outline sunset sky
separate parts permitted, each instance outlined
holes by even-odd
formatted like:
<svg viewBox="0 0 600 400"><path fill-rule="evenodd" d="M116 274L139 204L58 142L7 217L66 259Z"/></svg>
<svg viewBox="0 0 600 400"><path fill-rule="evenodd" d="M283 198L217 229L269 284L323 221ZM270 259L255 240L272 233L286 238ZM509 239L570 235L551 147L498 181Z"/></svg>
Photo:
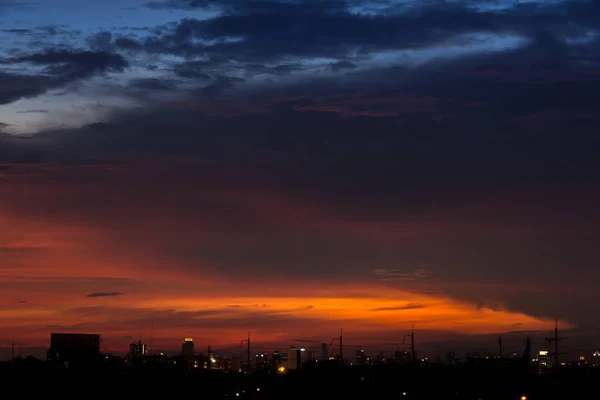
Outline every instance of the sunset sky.
<svg viewBox="0 0 600 400"><path fill-rule="evenodd" d="M8 358L13 337L24 353L40 355L52 332L101 333L104 349L119 353L140 336L159 350L176 351L184 337L193 337L199 347L233 348L251 331L256 350L282 348L294 344L317 346L344 331L349 356L360 346L393 350L415 324L419 350L427 355L484 348L494 351L500 334L508 351L523 352L525 336L530 335L537 351L558 317L567 340L561 344L570 355L591 354L600 346L600 207L600 2L562 0L155 0L0 0L0 359Z"/></svg>

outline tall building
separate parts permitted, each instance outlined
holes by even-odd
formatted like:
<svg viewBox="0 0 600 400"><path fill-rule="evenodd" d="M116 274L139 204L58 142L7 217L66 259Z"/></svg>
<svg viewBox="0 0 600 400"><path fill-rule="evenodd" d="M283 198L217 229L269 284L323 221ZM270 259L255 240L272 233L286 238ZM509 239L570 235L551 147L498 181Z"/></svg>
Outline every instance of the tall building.
<svg viewBox="0 0 600 400"><path fill-rule="evenodd" d="M356 353L356 360L358 365L366 365L368 361L368 357L367 356L364 352L364 350L357 350Z"/></svg>
<svg viewBox="0 0 600 400"><path fill-rule="evenodd" d="M147 349L145 344L141 342L141 339L139 342L135 342L130 344L129 351L129 357L132 358L138 358L146 355L147 353Z"/></svg>
<svg viewBox="0 0 600 400"><path fill-rule="evenodd" d="M101 340L99 334L56 333L51 333L50 347L48 351L48 360L61 363L66 367L70 367L76 365L89 364L100 360L100 346Z"/></svg>
<svg viewBox="0 0 600 400"><path fill-rule="evenodd" d="M299 349L291 347L288 353L288 362L287 369L289 370L293 370L300 369L302 365L302 360L301 356L302 352L303 349Z"/></svg>
<svg viewBox="0 0 600 400"><path fill-rule="evenodd" d="M256 354L255 361L255 370L258 371L268 371L270 367L270 362L268 359L268 353L262 353L260 354Z"/></svg>
<svg viewBox="0 0 600 400"><path fill-rule="evenodd" d="M193 339L191 338L185 338L183 343L182 344L182 350L181 352L184 357L191 358L194 356L194 348L195 350Z"/></svg>
<svg viewBox="0 0 600 400"><path fill-rule="evenodd" d="M306 351L306 362L313 362L313 361L315 358L315 352L313 351Z"/></svg>
<svg viewBox="0 0 600 400"><path fill-rule="evenodd" d="M322 343L321 346L321 359L324 360L328 360L329 356L328 347L327 343Z"/></svg>
<svg viewBox="0 0 600 400"><path fill-rule="evenodd" d="M548 350L541 350L539 351L538 360L538 366L541 371L543 371L551 369L553 365L552 360L549 354Z"/></svg>

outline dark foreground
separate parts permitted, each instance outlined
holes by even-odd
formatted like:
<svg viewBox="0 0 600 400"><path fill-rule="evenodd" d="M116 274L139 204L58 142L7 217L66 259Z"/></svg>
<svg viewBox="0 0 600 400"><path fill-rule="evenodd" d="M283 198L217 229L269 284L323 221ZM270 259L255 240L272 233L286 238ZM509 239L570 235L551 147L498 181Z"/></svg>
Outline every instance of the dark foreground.
<svg viewBox="0 0 600 400"><path fill-rule="evenodd" d="M199 371L187 372L169 369L150 369L128 370L106 368L74 370L50 368L44 365L30 366L4 366L0 371L0 383L6 395L35 396L90 399L129 398L170 398L176 396L193 397L199 399L301 399L386 398L405 399L518 400L525 396L527 400L546 399L598 399L597 384L600 380L600 369L565 369L556 374L538 375L528 370L501 368L422 366L417 367L403 366L310 368L283 375L265 373L261 374L251 374L216 371Z"/></svg>

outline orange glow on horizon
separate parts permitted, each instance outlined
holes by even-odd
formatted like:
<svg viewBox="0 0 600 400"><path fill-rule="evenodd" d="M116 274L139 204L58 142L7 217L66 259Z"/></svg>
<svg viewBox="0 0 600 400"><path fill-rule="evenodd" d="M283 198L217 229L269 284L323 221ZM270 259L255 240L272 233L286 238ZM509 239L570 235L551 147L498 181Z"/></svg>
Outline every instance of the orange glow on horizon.
<svg viewBox="0 0 600 400"><path fill-rule="evenodd" d="M28 341L43 344L51 331L76 331L100 333L119 347L125 348L128 336L137 337L142 331L147 338L153 328L155 337L160 337L175 344L185 337L200 337L216 345L234 343L248 331L252 331L257 340L267 342L286 342L296 336L321 337L324 342L342 326L356 339L377 341L376 337L383 332L396 332L409 329L412 324L417 325L419 331L442 331L461 334L484 334L499 333L515 330L547 330L553 321L534 318L521 313L480 308L444 297L395 290L382 286L372 291L383 295L344 297L337 295L335 288L330 288L332 294L328 297L272 297L242 296L224 293L205 297L189 294L178 296L157 291L151 295L146 293L82 300L76 304L64 302L42 306L34 304L18 305L11 309L0 310L0 324L6 334L19 336Z"/></svg>
<svg viewBox="0 0 600 400"><path fill-rule="evenodd" d="M17 184L0 203L0 348L8 346L14 336L23 346L47 346L50 332L100 333L109 348L124 349L132 340L153 335L157 347L176 348L186 336L216 346L238 343L250 330L257 343L289 343L297 338L327 342L343 327L351 342L393 342L414 324L421 333L430 332L430 339L443 338L444 332L460 335L481 335L517 331L551 330L554 322L507 309L479 307L456 296L448 290L453 282L434 281L428 271L416 269L414 276L385 267L398 264L394 258L367 261L363 269L354 265L355 274L345 273L346 251L363 243L370 255L374 246L396 238L434 236L448 228L438 229L436 220L386 223L340 218L323 207L257 191L252 195L243 191L190 191L183 213L167 198L158 200L140 195L110 209L112 195L95 203L95 196L103 196L102 190L80 200L92 204L91 209L66 211L58 216L45 210L47 200L57 209L69 197L78 195L76 188L46 187L40 184L32 189ZM311 259L304 248L278 253L277 246L289 240L293 244L305 240L315 247L314 253L326 253L323 259ZM210 202L210 211L195 215L200 221L190 221L185 212L195 210L197 199ZM261 250L277 260L271 265L263 266L261 257L252 260L253 251L262 246ZM242 219L248 223L238 230L236 213L232 219L228 210L239 210ZM467 292L478 284L463 280L460 291ZM128 209L129 204L139 204L149 200L148 209ZM260 225L265 232L253 238L254 225ZM566 322L561 322L562 329L572 327ZM279 262L291 264L280 270ZM221 252L210 254L218 246ZM303 267L313 267L306 274Z"/></svg>

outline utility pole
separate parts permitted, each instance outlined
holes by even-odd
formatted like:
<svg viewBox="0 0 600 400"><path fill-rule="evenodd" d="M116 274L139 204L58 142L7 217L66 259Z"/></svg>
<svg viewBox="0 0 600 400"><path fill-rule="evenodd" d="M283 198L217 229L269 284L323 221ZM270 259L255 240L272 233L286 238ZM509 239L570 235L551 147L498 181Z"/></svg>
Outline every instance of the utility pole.
<svg viewBox="0 0 600 400"><path fill-rule="evenodd" d="M527 336L525 342L525 349L522 358L527 361L526 362L528 366L531 366L532 357L531 356L531 340L529 336Z"/></svg>
<svg viewBox="0 0 600 400"><path fill-rule="evenodd" d="M153 319L151 322L151 329L150 338L149 349L148 353L151 354L152 354L153 344Z"/></svg>
<svg viewBox="0 0 600 400"><path fill-rule="evenodd" d="M559 355L562 353L559 353L558 342L568 338L559 337L558 334L558 317L555 322L554 336L551 338L545 338L546 344L547 345L553 342L554 344L554 352L550 354L553 358L553 367L555 371L559 371Z"/></svg>
<svg viewBox="0 0 600 400"><path fill-rule="evenodd" d="M329 346L332 346L336 340L339 341L339 347L340 361L342 365L344 363L343 354L343 331L344 330L340 329L340 336L338 337L332 338L331 342L330 342Z"/></svg>
<svg viewBox="0 0 600 400"><path fill-rule="evenodd" d="M404 334L402 343L405 344L406 342L406 338L410 336L411 344L411 362L415 363L417 359L416 360L415 341L415 331L414 326L413 324L412 329L410 334ZM405 346L404 351L406 351L406 347Z"/></svg>
<svg viewBox="0 0 600 400"><path fill-rule="evenodd" d="M344 363L343 352L343 332L341 327L340 330L339 346L340 358L342 364Z"/></svg>
<svg viewBox="0 0 600 400"><path fill-rule="evenodd" d="M14 336L12 342L11 357L11 361L14 362L15 358L15 353L14 355L15 349L15 345Z"/></svg>
<svg viewBox="0 0 600 400"><path fill-rule="evenodd" d="M499 351L499 358L501 359L503 358L502 345L502 336L500 336L498 337Z"/></svg>
<svg viewBox="0 0 600 400"><path fill-rule="evenodd" d="M241 340L240 348L241 347L242 347L245 341L247 344L247 359L248 367L247 365L248 373L252 372L251 371L251 352L250 332L248 332L248 336L247 339Z"/></svg>
<svg viewBox="0 0 600 400"><path fill-rule="evenodd" d="M415 361L417 360L416 356L415 345L415 332L414 325L412 326L411 337L411 354L413 361Z"/></svg>

